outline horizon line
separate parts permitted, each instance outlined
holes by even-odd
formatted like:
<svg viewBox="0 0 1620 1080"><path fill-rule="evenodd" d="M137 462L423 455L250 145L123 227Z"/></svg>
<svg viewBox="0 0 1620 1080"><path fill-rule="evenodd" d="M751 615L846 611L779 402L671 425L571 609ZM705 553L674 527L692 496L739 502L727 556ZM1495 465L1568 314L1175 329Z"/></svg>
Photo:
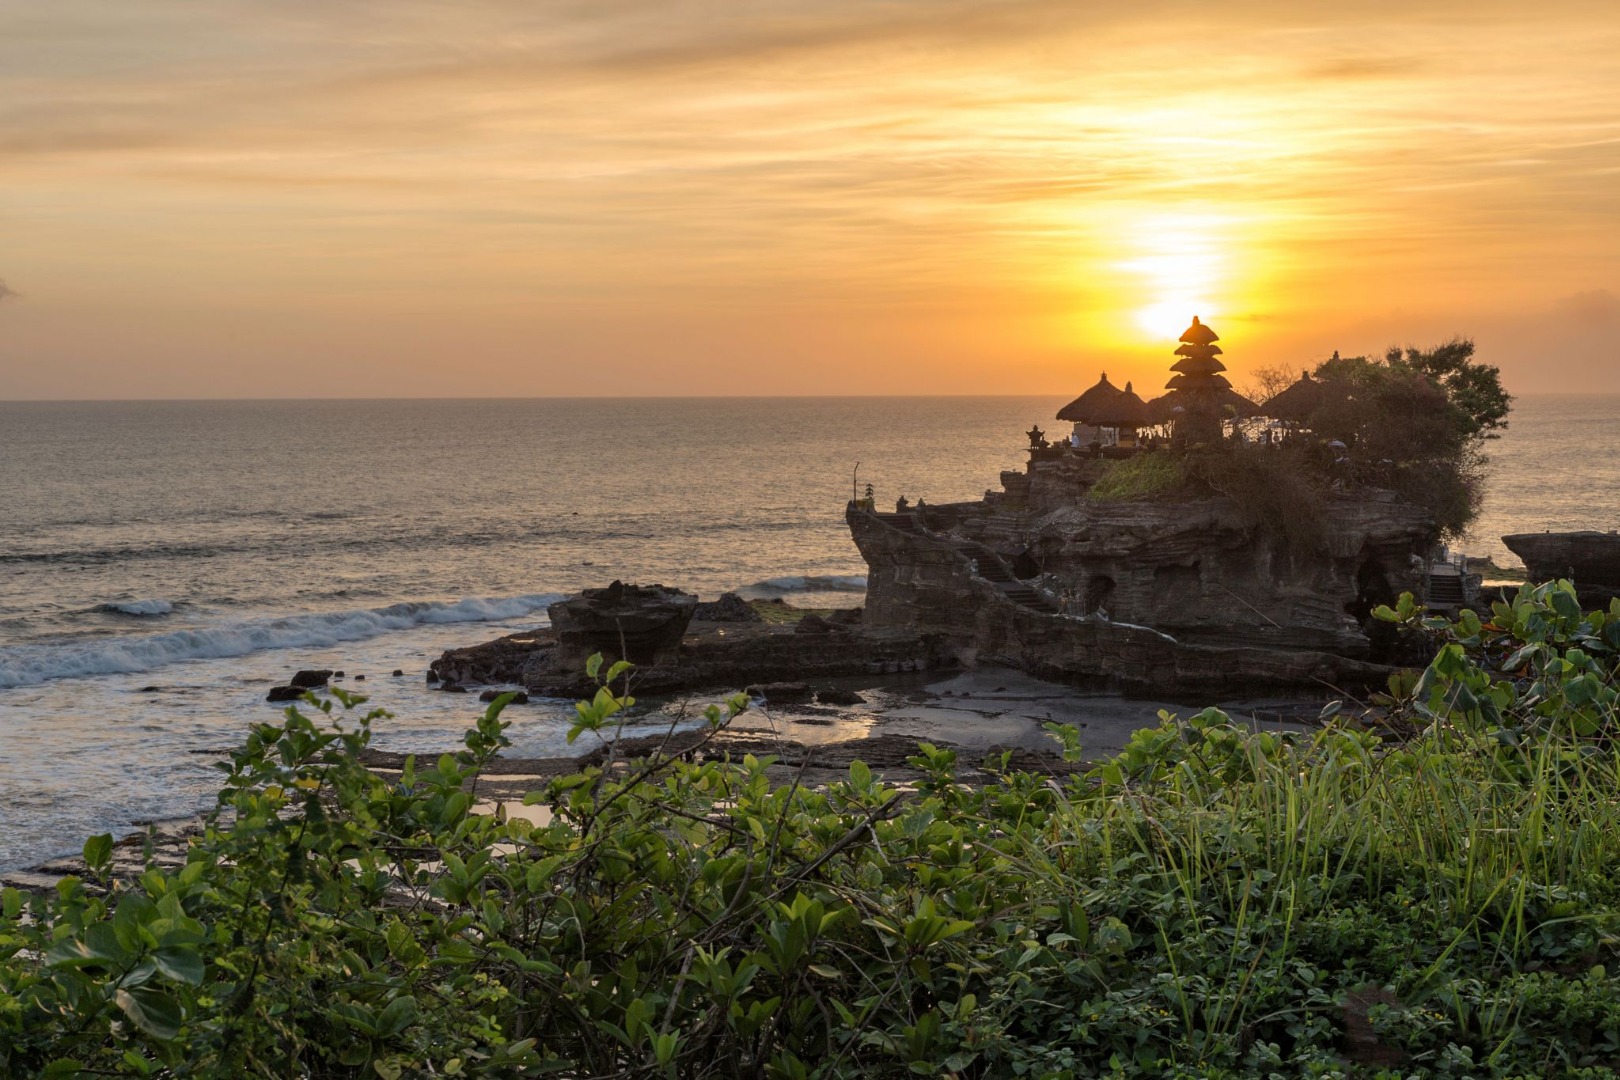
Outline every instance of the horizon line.
<svg viewBox="0 0 1620 1080"><path fill-rule="evenodd" d="M95 404L278 403L374 402L523 402L546 401L677 401L886 400L951 400L972 399L1005 400L1028 398L1064 397L1073 391L1065 391L1009 394L718 394L634 395L416 396L242 397L58 398L0 398L0 405ZM1514 399L1552 397L1620 397L1620 391L1559 390L1510 393Z"/></svg>

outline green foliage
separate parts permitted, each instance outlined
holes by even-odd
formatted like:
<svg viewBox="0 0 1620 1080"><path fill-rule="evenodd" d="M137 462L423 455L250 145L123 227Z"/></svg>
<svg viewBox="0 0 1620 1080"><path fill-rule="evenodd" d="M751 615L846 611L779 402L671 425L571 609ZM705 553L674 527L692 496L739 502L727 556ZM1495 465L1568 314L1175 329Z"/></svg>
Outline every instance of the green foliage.
<svg viewBox="0 0 1620 1080"><path fill-rule="evenodd" d="M1242 446L1217 454L1191 456L1185 464L1188 474L1230 500L1250 528L1282 539L1290 551L1303 556L1315 550L1323 539L1325 479L1302 452L1293 448Z"/></svg>
<svg viewBox="0 0 1620 1080"><path fill-rule="evenodd" d="M1180 459L1166 452L1144 452L1110 462L1092 487L1087 490L1086 497L1094 501L1123 501L1152 498L1173 492L1182 487L1184 480Z"/></svg>
<svg viewBox="0 0 1620 1080"><path fill-rule="evenodd" d="M1566 585L1528 589L1484 618L1427 621L1439 647L1429 668L1393 685L1392 707L1417 721L1417 736L1394 744L1343 720L1306 733L1252 732L1213 708L1136 733L1124 752L1065 783L1010 771L984 787L959 783L954 751L923 744L912 762L924 776L911 794L886 785L860 762L824 790L771 782L768 757L733 760L704 746L583 770L528 795L551 814L538 825L476 802L479 772L507 741L498 700L467 735L465 750L384 778L359 764L375 714L288 709L281 724L256 726L226 766L219 811L183 869L113 881L108 837L86 842L88 876L40 896L0 893L0 1075L866 1077L1611 1076L1620 1055L1620 822L1620 759L1612 735L1620 612L1582 613ZM604 735L628 703L604 683L577 722ZM1358 999L1372 1050L1345 1041L1346 1013ZM736 699L705 711L711 733L747 705ZM1409 597L1380 617L1425 625ZM1058 727L1068 758L1079 756L1078 733Z"/></svg>
<svg viewBox="0 0 1620 1080"><path fill-rule="evenodd" d="M1326 389L1324 403L1305 424L1320 439L1343 441L1350 450L1354 479L1398 490L1407 500L1430 509L1443 533L1459 536L1477 514L1483 494L1482 442L1506 426L1512 398L1501 388L1498 368L1473 362L1473 341L1458 338L1428 351L1391 349L1383 358L1337 357L1318 366L1316 376Z"/></svg>

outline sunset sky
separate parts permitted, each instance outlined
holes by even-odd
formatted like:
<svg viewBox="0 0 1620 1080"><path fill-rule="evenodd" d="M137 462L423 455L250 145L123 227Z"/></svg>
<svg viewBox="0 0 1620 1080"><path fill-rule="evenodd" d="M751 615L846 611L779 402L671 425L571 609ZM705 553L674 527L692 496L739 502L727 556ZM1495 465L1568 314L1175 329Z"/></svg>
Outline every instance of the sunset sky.
<svg viewBox="0 0 1620 1080"><path fill-rule="evenodd" d="M1394 3L861 0L682 2L495 0L0 0L0 398L1077 393L1102 371L1156 393L1180 330L1195 312L1218 329L1240 388L1249 369L1469 334L1514 392L1620 390L1620 13L1616 1Z"/></svg>

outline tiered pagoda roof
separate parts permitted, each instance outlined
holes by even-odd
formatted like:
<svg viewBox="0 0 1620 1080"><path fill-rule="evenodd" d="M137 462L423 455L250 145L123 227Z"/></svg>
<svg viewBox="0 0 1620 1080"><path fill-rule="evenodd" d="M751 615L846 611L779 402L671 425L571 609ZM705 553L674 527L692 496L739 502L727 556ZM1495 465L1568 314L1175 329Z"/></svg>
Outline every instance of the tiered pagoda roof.
<svg viewBox="0 0 1620 1080"><path fill-rule="evenodd" d="M1227 367L1216 357L1223 352L1215 343L1219 338L1214 330L1194 315L1191 325L1180 337L1181 343L1174 353L1181 358L1170 369L1175 373L1166 385L1167 393L1149 403L1149 412L1156 422L1172 422L1195 412L1205 412L1216 416L1247 417L1258 414L1258 407L1233 389L1229 380L1222 373Z"/></svg>
<svg viewBox="0 0 1620 1080"><path fill-rule="evenodd" d="M1177 374L1165 385L1169 390L1232 389L1229 380L1219 373L1226 369L1224 363L1215 358L1223 351L1214 344L1219 336L1195 315L1191 325L1180 337L1182 343L1175 352L1181 358L1170 369Z"/></svg>

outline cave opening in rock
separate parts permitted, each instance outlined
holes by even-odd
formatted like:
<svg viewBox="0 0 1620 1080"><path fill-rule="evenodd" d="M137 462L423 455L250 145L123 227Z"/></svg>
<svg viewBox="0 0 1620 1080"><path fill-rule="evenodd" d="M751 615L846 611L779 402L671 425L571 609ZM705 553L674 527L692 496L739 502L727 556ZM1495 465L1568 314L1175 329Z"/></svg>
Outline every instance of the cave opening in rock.
<svg viewBox="0 0 1620 1080"><path fill-rule="evenodd" d="M1088 580L1083 597L1084 612L1089 614L1108 609L1115 587L1114 579L1105 575L1094 575Z"/></svg>
<svg viewBox="0 0 1620 1080"><path fill-rule="evenodd" d="M1393 604L1396 598L1385 568L1376 557L1369 557L1363 561L1357 571L1356 578L1357 592L1355 598L1345 604L1344 610L1359 622L1367 622L1374 607L1385 604Z"/></svg>
<svg viewBox="0 0 1620 1080"><path fill-rule="evenodd" d="M1022 580L1029 580L1037 577L1043 572L1040 564L1030 549L1027 548L1014 557L1011 563L1011 570L1016 577Z"/></svg>

